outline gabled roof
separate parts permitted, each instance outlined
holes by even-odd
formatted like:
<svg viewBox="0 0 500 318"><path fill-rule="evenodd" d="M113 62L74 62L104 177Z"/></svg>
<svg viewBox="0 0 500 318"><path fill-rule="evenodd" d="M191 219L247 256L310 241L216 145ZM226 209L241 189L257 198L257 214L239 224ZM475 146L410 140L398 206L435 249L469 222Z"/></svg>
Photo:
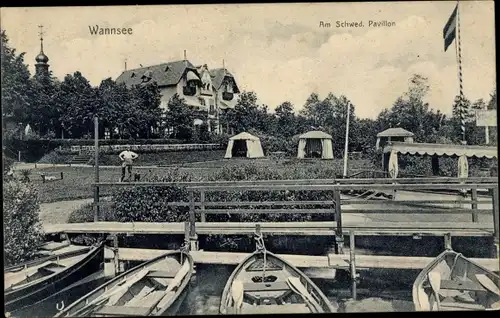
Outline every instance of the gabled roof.
<svg viewBox="0 0 500 318"><path fill-rule="evenodd" d="M233 79L233 83L234 83L233 89L235 93L239 93L240 92L233 75L228 71L224 68L217 68L219 69L213 69L208 71L210 72L212 79L212 84L216 90L219 90L222 84L225 77L229 77Z"/></svg>
<svg viewBox="0 0 500 318"><path fill-rule="evenodd" d="M181 78L187 68L194 71L198 75L196 68L188 61L180 60L151 66L133 69L125 71L116 79L116 83L125 83L128 87L143 83L142 82L142 76L149 70L153 81L155 81L159 87L164 86L177 85Z"/></svg>
<svg viewBox="0 0 500 318"><path fill-rule="evenodd" d="M402 128L398 128L390 128L381 132L377 134L377 137L414 137L414 135L413 133Z"/></svg>
<svg viewBox="0 0 500 318"><path fill-rule="evenodd" d="M386 153L394 151L401 154L420 155L428 155L447 156L452 157L465 155L466 157L489 158L487 159L498 158L498 149L495 147L490 147L475 145L440 144L430 143L411 143L393 142L385 146L383 152Z"/></svg>
<svg viewBox="0 0 500 318"><path fill-rule="evenodd" d="M243 132L231 137L230 140L259 140L259 138L250 134L246 132Z"/></svg>
<svg viewBox="0 0 500 318"><path fill-rule="evenodd" d="M332 136L324 132L316 130L317 131L310 131L299 136L300 139L332 139Z"/></svg>

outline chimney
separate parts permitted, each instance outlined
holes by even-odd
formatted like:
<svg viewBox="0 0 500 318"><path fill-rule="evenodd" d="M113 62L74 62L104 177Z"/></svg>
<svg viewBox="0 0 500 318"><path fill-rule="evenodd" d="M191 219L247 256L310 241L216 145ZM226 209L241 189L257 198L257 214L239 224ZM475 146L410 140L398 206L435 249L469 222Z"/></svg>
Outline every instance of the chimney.
<svg viewBox="0 0 500 318"><path fill-rule="evenodd" d="M127 59L125 59L124 64L125 71L127 71Z"/></svg>
<svg viewBox="0 0 500 318"><path fill-rule="evenodd" d="M187 68L188 65L186 55L186 50L184 50L184 63Z"/></svg>

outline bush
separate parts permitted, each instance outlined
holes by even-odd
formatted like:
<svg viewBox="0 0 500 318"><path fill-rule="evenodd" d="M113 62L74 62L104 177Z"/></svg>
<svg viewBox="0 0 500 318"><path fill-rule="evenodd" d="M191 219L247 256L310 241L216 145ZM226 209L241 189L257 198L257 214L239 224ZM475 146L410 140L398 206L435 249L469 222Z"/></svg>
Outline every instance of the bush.
<svg viewBox="0 0 500 318"><path fill-rule="evenodd" d="M48 153L43 156L38 162L38 163L49 164L66 164L70 162L74 156L74 154L73 154L55 149L55 150Z"/></svg>
<svg viewBox="0 0 500 318"><path fill-rule="evenodd" d="M7 266L19 263L33 258L39 247L43 242L44 236L41 224L39 218L39 207L37 191L29 184L14 180L4 182L4 187L3 192L4 196L3 201L4 227L4 259Z"/></svg>
<svg viewBox="0 0 500 318"><path fill-rule="evenodd" d="M10 171L15 162L15 160L5 156L4 152L3 155L3 173L4 179L6 176Z"/></svg>
<svg viewBox="0 0 500 318"><path fill-rule="evenodd" d="M68 219L68 223L77 223L94 222L94 212L92 203L88 203L83 205L77 209L72 211ZM115 215L113 209L105 206L101 206L99 213L100 213L99 218L100 221L115 221Z"/></svg>

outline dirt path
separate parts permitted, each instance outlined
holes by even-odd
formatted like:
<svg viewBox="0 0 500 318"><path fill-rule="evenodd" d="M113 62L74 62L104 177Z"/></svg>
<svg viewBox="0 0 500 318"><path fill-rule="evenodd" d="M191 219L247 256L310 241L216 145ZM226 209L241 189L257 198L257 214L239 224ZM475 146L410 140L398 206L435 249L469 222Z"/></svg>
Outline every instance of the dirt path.
<svg viewBox="0 0 500 318"><path fill-rule="evenodd" d="M91 202L94 200L91 198L89 199L72 200L66 201L61 201L50 203L44 203L40 204L40 219L43 224L56 224L67 223L71 212L79 208L83 205Z"/></svg>

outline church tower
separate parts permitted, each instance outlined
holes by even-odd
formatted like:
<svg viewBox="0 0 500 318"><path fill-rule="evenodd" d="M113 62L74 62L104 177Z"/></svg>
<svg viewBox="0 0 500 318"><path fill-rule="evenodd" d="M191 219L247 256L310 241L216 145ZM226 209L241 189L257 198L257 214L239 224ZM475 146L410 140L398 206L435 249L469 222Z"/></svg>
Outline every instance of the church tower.
<svg viewBox="0 0 500 318"><path fill-rule="evenodd" d="M35 59L37 63L35 65L36 71L35 76L48 76L49 74L49 63L48 65L49 58L44 54L43 47L43 26L41 25L39 26L40 30L39 35L40 35L41 47L40 53L37 55Z"/></svg>

